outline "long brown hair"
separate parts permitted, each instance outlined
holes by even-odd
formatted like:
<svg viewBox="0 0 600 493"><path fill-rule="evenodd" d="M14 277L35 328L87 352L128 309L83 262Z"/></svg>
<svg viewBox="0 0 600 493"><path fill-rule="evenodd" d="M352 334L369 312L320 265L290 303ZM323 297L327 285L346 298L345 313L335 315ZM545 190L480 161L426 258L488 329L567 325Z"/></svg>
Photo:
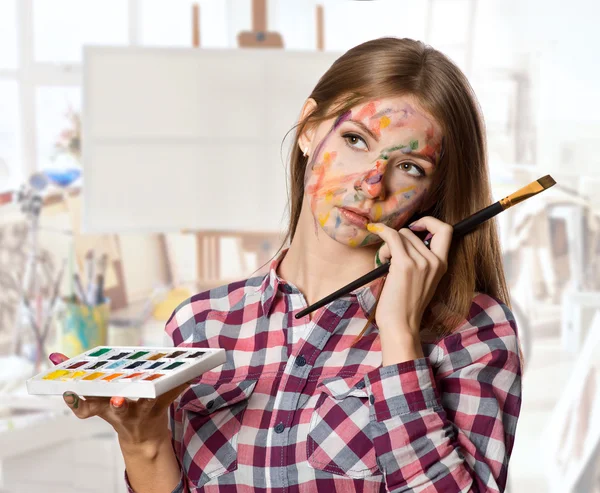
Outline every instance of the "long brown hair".
<svg viewBox="0 0 600 493"><path fill-rule="evenodd" d="M365 42L349 50L335 61L319 80L309 97L316 101L317 108L297 125L290 157L290 222L280 250L294 237L301 210L304 192L304 179L308 158L303 155L297 141L305 130L326 120L337 117L356 105L372 99L410 95L441 125L444 137L444 152L433 181L428 208L412 218L408 223L428 214L450 224L454 224L493 202L488 171L485 130L480 108L471 86L462 71L445 55L420 41L390 37L384 37ZM494 297L511 308L509 292L506 283L496 221L489 220L468 235L453 241L449 254L448 270L441 280L432 300L423 316L422 324L440 339L453 331L468 315L474 293L478 291ZM374 307L364 330L374 319Z"/></svg>

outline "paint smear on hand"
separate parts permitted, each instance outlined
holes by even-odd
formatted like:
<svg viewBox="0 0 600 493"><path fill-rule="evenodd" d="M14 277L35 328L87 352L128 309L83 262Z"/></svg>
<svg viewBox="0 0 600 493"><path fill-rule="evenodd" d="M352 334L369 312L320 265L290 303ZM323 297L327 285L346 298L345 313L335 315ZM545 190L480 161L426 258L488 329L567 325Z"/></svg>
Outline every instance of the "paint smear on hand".
<svg viewBox="0 0 600 493"><path fill-rule="evenodd" d="M366 227L371 232L377 233L383 231L383 227L379 225L371 224L373 223L368 223Z"/></svg>

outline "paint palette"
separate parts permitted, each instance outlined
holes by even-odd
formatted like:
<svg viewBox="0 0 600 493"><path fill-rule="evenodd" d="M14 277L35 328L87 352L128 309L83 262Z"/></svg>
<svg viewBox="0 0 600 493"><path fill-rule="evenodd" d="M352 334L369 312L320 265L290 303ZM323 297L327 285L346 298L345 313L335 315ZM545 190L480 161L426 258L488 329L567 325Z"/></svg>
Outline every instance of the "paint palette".
<svg viewBox="0 0 600 493"><path fill-rule="evenodd" d="M29 394L61 394L67 391L72 391L82 396L120 396L134 398L155 398L171 389L192 379L224 363L226 359L225 349L201 348L154 347L115 347L99 346L51 368L27 380L27 389Z"/></svg>

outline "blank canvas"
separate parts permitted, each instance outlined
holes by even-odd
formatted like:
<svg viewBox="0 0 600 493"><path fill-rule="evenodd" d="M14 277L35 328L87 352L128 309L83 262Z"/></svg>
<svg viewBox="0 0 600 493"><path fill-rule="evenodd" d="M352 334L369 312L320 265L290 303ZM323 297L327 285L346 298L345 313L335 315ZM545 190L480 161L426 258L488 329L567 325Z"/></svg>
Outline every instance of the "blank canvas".
<svg viewBox="0 0 600 493"><path fill-rule="evenodd" d="M283 137L296 124L303 104L320 78L340 53L287 51L276 49L222 49L111 47L89 46L84 51L83 135L82 139L84 179L83 231L88 232L174 232L182 229L232 231L283 231L289 217L287 183L288 156L294 132L288 135L282 148Z"/></svg>

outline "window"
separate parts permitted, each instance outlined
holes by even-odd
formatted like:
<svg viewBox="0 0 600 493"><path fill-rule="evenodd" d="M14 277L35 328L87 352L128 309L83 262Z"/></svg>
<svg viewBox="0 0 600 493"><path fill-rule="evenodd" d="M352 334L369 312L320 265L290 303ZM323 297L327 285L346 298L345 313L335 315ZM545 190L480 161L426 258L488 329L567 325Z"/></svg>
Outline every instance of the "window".
<svg viewBox="0 0 600 493"><path fill-rule="evenodd" d="M19 105L19 88L16 80L6 79L0 79L0 192L12 189L18 185L22 179L21 156Z"/></svg>
<svg viewBox="0 0 600 493"><path fill-rule="evenodd" d="M33 0L33 30L34 58L36 62L67 63L80 63L82 58L82 48L84 44L100 44L123 45L128 44L128 2L123 0Z"/></svg>
<svg viewBox="0 0 600 493"><path fill-rule="evenodd" d="M0 0L0 192L12 189L37 169L68 166L74 164L67 155L55 155L55 144L60 135L71 124L65 115L69 109L79 112L81 108L81 75L82 47L87 44L161 46L186 47L192 43L192 4L199 3L201 48L228 48L236 46L237 33L251 28L251 0ZM299 2L268 0L268 28L282 34L287 50L316 50L316 6L320 3L324 7L325 50L340 52L369 39L390 35L424 40L447 54L465 71L473 58L479 68L483 63L496 64L512 50L496 40L507 38L496 19L503 5L499 0L477 4L477 37L471 31L475 0L379 0L371 2L347 0L305 0ZM481 93L491 129L501 128L507 114L506 99L500 101ZM469 47L475 36L478 41Z"/></svg>
<svg viewBox="0 0 600 493"><path fill-rule="evenodd" d="M325 48L329 51L344 51L367 40L387 36L404 37L425 40L427 14L428 10L427 2L420 0L382 0L375 2L369 2L337 0L328 0L324 2Z"/></svg>
<svg viewBox="0 0 600 493"><path fill-rule="evenodd" d="M36 127L37 169L58 168L68 168L77 166L76 158L68 152L60 152L55 145L60 142L64 147L72 140L71 133L76 127L75 119L81 112L81 88L76 86L46 86L37 88L36 101L37 129Z"/></svg>
<svg viewBox="0 0 600 493"><path fill-rule="evenodd" d="M189 47L192 43L192 5L195 1L189 0L168 1L162 0L142 0L139 4L139 44L150 46L176 46ZM229 46L227 19L228 2L223 1L207 0L197 2L200 10L200 45L205 48L225 48Z"/></svg>
<svg viewBox="0 0 600 493"><path fill-rule="evenodd" d="M17 69L17 44L16 15L16 0L0 0L0 69Z"/></svg>

